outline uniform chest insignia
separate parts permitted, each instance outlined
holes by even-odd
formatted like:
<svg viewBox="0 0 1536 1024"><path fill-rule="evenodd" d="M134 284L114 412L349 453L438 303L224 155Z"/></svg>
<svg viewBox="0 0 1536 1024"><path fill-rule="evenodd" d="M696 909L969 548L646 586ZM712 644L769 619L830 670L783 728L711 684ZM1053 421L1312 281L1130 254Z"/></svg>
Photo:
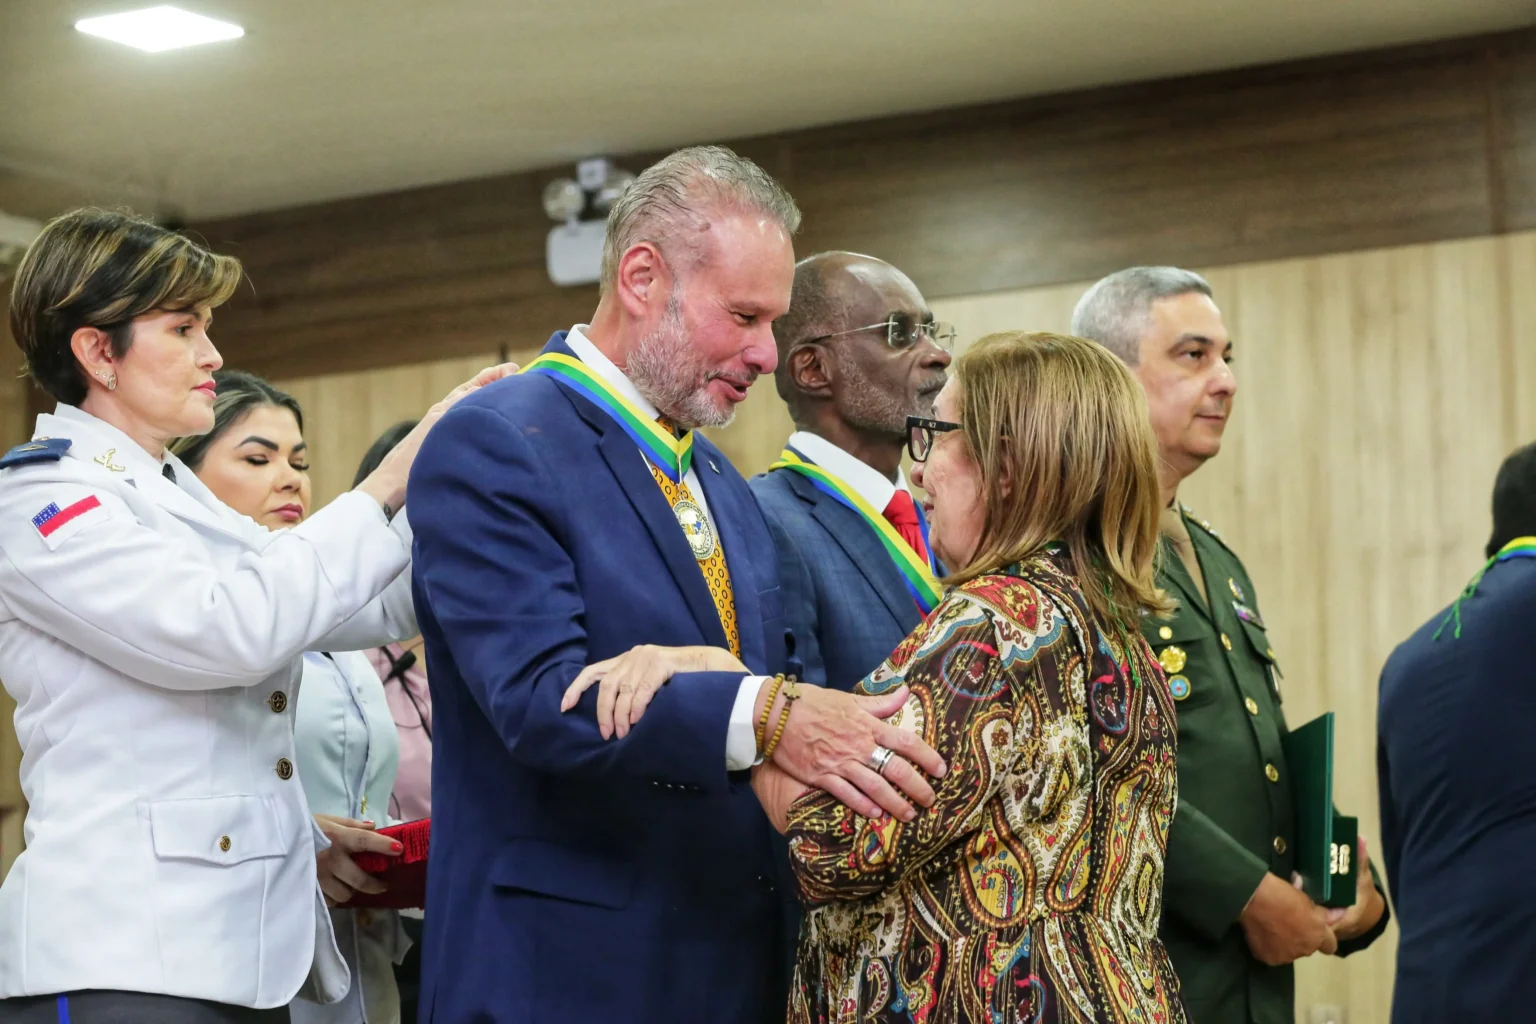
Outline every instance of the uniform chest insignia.
<svg viewBox="0 0 1536 1024"><path fill-rule="evenodd" d="M1232 602L1234 611L1241 620L1257 626L1261 628L1265 628L1264 622L1257 612L1243 603L1239 599Z"/></svg>
<svg viewBox="0 0 1536 1024"><path fill-rule="evenodd" d="M1182 675L1175 675L1168 679L1169 692L1176 701L1183 701L1190 695L1191 689L1190 681Z"/></svg>
<svg viewBox="0 0 1536 1024"><path fill-rule="evenodd" d="M1160 651L1158 657L1159 662L1166 674L1171 676L1180 673L1187 663L1187 654L1182 648L1175 646L1169 646Z"/></svg>
<svg viewBox="0 0 1536 1024"><path fill-rule="evenodd" d="M101 465L113 472L124 472L126 468L113 462L116 452L114 447L95 457L93 461L97 464Z"/></svg>
<svg viewBox="0 0 1536 1024"><path fill-rule="evenodd" d="M72 441L67 438L52 439L39 438L13 448L0 458L0 469L9 468L36 462L50 462L57 461L63 457L72 445Z"/></svg>
<svg viewBox="0 0 1536 1024"><path fill-rule="evenodd" d="M1229 578L1229 587L1235 599L1240 602L1246 602L1246 597L1240 585L1236 583L1235 579Z"/></svg>

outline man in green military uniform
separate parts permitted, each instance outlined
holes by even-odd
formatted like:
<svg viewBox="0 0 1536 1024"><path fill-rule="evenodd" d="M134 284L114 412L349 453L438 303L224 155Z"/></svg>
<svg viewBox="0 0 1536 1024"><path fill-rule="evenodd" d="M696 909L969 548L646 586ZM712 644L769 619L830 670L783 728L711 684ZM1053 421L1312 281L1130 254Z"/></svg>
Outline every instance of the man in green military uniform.
<svg viewBox="0 0 1536 1024"><path fill-rule="evenodd" d="M1384 930L1389 915L1371 872L1360 872L1356 904L1346 911L1320 908L1293 884L1295 820L1290 775L1280 743L1287 729L1282 710L1279 668L1251 581L1241 561L1210 526L1177 501L1178 485L1218 452L1237 386L1229 365L1233 347L1207 282L1195 273L1168 267L1136 267L1110 275L1086 292L1073 315L1072 333L1101 342L1129 365L1144 387L1159 447L1165 505L1160 583L1179 603L1171 618L1146 620L1145 633L1165 671L1178 714L1178 805L1167 843L1163 935L1194 1024L1295 1024L1293 961L1315 953L1346 955L1368 945Z"/></svg>

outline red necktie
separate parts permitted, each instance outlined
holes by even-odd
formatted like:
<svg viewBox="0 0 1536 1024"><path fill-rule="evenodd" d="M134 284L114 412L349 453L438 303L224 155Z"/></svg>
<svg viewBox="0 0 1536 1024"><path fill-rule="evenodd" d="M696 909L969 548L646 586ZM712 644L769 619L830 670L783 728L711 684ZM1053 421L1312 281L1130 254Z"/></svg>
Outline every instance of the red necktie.
<svg viewBox="0 0 1536 1024"><path fill-rule="evenodd" d="M883 515L912 550L926 562L928 558L928 550L924 541L914 500L908 491L898 489L884 510Z"/></svg>

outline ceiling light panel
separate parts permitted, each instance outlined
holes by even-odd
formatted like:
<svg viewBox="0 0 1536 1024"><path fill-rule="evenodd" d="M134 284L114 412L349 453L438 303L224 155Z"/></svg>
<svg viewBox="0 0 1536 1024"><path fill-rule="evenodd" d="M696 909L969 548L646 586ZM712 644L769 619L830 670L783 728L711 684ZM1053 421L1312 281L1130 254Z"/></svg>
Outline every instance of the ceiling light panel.
<svg viewBox="0 0 1536 1024"><path fill-rule="evenodd" d="M170 5L155 7L77 21L74 27L81 32L123 44L148 52L157 52L243 37L245 31L241 26L192 13Z"/></svg>

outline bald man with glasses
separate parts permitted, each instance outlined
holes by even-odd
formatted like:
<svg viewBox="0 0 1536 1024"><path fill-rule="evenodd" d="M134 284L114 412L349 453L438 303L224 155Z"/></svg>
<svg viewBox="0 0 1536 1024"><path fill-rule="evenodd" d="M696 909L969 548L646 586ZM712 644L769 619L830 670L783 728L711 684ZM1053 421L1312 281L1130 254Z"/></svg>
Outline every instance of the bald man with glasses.
<svg viewBox="0 0 1536 1024"><path fill-rule="evenodd" d="M777 548L786 616L807 681L846 690L876 668L937 602L940 569L926 541L926 522L900 468L909 416L932 416L934 398L945 383L955 332L949 324L937 323L918 289L904 273L882 260L845 251L814 254L797 264L789 311L773 324L780 357L774 379L797 427L771 470L750 482L768 521Z"/></svg>

